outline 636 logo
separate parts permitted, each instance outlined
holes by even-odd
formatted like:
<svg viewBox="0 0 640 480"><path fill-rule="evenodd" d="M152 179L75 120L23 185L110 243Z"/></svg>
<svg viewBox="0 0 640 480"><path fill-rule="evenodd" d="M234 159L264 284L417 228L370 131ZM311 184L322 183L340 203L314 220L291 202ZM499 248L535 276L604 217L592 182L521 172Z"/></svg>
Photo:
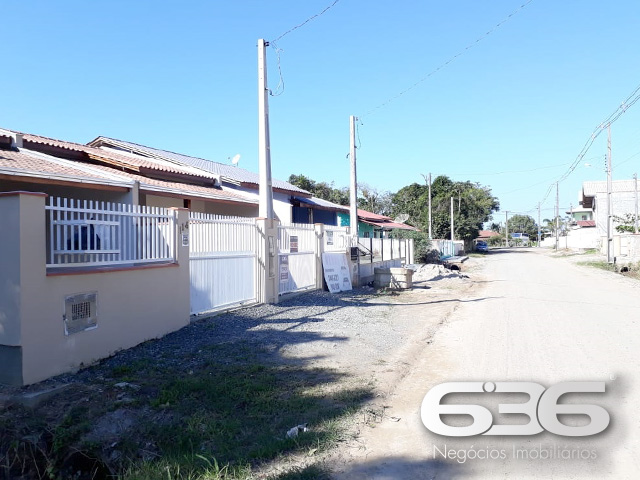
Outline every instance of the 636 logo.
<svg viewBox="0 0 640 480"><path fill-rule="evenodd" d="M561 396L572 393L605 393L605 382L565 382L554 385L546 389L538 383L526 382L450 382L435 386L425 395L421 407L421 418L424 425L432 432L441 435L459 437L478 435L534 435L546 430L556 435L574 437L594 435L605 430L610 422L609 413L602 406L586 404L557 403ZM530 420L527 424L509 425L493 425L493 415L488 409L480 405L442 404L442 397L451 394L492 393L524 393L529 395L529 399L526 403L500 404L497 411L501 414L517 414L526 415ZM453 426L445 424L440 415L465 415L473 417L473 424L465 426ZM579 415L588 416L590 420L587 425L571 426L560 422L557 415Z"/></svg>

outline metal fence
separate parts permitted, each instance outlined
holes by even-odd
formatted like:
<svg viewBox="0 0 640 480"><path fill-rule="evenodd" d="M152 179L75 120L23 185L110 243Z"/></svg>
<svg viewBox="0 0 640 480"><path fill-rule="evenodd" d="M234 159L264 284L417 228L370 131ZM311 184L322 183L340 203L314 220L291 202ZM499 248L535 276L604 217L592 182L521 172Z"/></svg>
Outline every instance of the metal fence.
<svg viewBox="0 0 640 480"><path fill-rule="evenodd" d="M176 261L175 242L175 215L173 211L157 207L148 207L106 202L50 197L49 202L45 207L47 214L47 268L66 268L84 266L129 265Z"/></svg>
<svg viewBox="0 0 640 480"><path fill-rule="evenodd" d="M324 252L346 252L351 240L348 234L348 227L324 226Z"/></svg>
<svg viewBox="0 0 640 480"><path fill-rule="evenodd" d="M314 225L304 224L293 224L278 226L278 255L279 295L314 288L316 284L316 234Z"/></svg>
<svg viewBox="0 0 640 480"><path fill-rule="evenodd" d="M190 236L190 292L191 314L197 314L231 306L256 302L256 282L257 228L254 218L220 216L191 212L189 224Z"/></svg>
<svg viewBox="0 0 640 480"><path fill-rule="evenodd" d="M403 263L407 264L411 263L413 255L412 254L413 242L409 239L379 238L369 238L359 237L358 241L362 251L367 253L366 258L360 261L362 262L367 260L371 263L387 261L388 260L400 259Z"/></svg>

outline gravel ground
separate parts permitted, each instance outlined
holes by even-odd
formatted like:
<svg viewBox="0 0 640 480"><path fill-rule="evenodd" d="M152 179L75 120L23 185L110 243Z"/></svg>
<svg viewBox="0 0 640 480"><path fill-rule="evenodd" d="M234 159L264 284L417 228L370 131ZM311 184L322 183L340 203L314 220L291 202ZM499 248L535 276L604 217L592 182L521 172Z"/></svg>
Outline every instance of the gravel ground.
<svg viewBox="0 0 640 480"><path fill-rule="evenodd" d="M450 297L461 283L467 280L467 275L451 271L439 265L416 265L414 279L416 286L413 290L401 292L377 291L370 287L363 287L337 294L321 291L315 291L288 298L275 305L261 305L244 308L213 316L196 319L188 326L160 339L148 341L74 373L64 374L22 389L0 385L0 396L45 389L55 385L70 383L88 384L108 376L114 368L131 364L145 359L182 368L187 372L199 363L200 353L206 348L209 361L214 351L213 345L241 343L262 355L265 361L305 363L320 367L343 368L356 375L373 375L377 367L388 365L401 348L416 331L429 331L448 313L435 302L428 314L402 314L397 307L420 299L427 295L430 299ZM219 362L230 361L220 357Z"/></svg>

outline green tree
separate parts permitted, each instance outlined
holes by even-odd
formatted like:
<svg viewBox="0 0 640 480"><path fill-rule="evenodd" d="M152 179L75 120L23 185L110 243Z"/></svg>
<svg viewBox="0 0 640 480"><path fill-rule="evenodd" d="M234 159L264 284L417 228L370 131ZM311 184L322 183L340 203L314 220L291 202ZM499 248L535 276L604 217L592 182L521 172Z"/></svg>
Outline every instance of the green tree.
<svg viewBox="0 0 640 480"><path fill-rule="evenodd" d="M390 192L382 192L362 182L358 187L359 194L357 202L358 208L365 210L369 212L381 215L390 216L392 213L392 196Z"/></svg>
<svg viewBox="0 0 640 480"><path fill-rule="evenodd" d="M477 237L485 222L489 221L493 213L499 210L499 200L491 194L490 188L470 181L462 182L455 182L445 176L439 176L432 183L432 229L434 238L449 238L451 234L450 227L450 212L451 198L454 198L454 218L455 238L470 241Z"/></svg>
<svg viewBox="0 0 640 480"><path fill-rule="evenodd" d="M403 214L410 215L405 223L422 229L428 232L428 186L414 183L400 189L399 191L392 195L392 199L391 216L395 218Z"/></svg>
<svg viewBox="0 0 640 480"><path fill-rule="evenodd" d="M349 192L347 188L335 188L333 182L330 185L325 182L317 182L303 175L295 175L293 174L289 177L288 182L311 193L315 197L336 203L342 205L349 205Z"/></svg>
<svg viewBox="0 0 640 480"><path fill-rule="evenodd" d="M527 234L532 240L537 239L537 235L538 227L533 217L526 215L515 214L508 219L508 226L510 234L518 232Z"/></svg>

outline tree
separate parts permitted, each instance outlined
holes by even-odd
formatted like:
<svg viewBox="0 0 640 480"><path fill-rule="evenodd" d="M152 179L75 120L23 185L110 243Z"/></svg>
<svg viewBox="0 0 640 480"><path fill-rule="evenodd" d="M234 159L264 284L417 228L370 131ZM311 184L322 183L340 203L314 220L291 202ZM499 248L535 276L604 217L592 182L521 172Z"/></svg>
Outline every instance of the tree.
<svg viewBox="0 0 640 480"><path fill-rule="evenodd" d="M482 186L478 183L467 182L455 182L445 176L439 176L432 182L432 229L434 238L450 238L450 210L451 198L454 197L454 220L455 238L470 241L477 237L484 223L489 221L493 212L499 211L499 201L492 195L489 187Z"/></svg>
<svg viewBox="0 0 640 480"><path fill-rule="evenodd" d="M428 186L414 183L401 189L396 193L392 195L392 201L391 216L395 218L403 214L410 215L405 223L422 229L428 231Z"/></svg>
<svg viewBox="0 0 640 480"><path fill-rule="evenodd" d="M613 219L618 225L615 226L616 231L619 233L635 233L635 214L627 213L623 216L614 216Z"/></svg>
<svg viewBox="0 0 640 480"><path fill-rule="evenodd" d="M358 185L359 195L357 203L358 208L365 210L372 213L388 216L391 215L392 207L392 196L390 192L382 192L364 183Z"/></svg>
<svg viewBox="0 0 640 480"><path fill-rule="evenodd" d="M288 180L291 184L308 191L315 197L345 206L349 205L349 192L347 188L334 188L333 181L330 185L325 182L317 182L303 175L297 175L291 174Z"/></svg>
<svg viewBox="0 0 640 480"><path fill-rule="evenodd" d="M528 235L531 239L537 239L537 235L538 227L533 217L526 215L515 214L508 219L508 227L510 233L524 233Z"/></svg>

